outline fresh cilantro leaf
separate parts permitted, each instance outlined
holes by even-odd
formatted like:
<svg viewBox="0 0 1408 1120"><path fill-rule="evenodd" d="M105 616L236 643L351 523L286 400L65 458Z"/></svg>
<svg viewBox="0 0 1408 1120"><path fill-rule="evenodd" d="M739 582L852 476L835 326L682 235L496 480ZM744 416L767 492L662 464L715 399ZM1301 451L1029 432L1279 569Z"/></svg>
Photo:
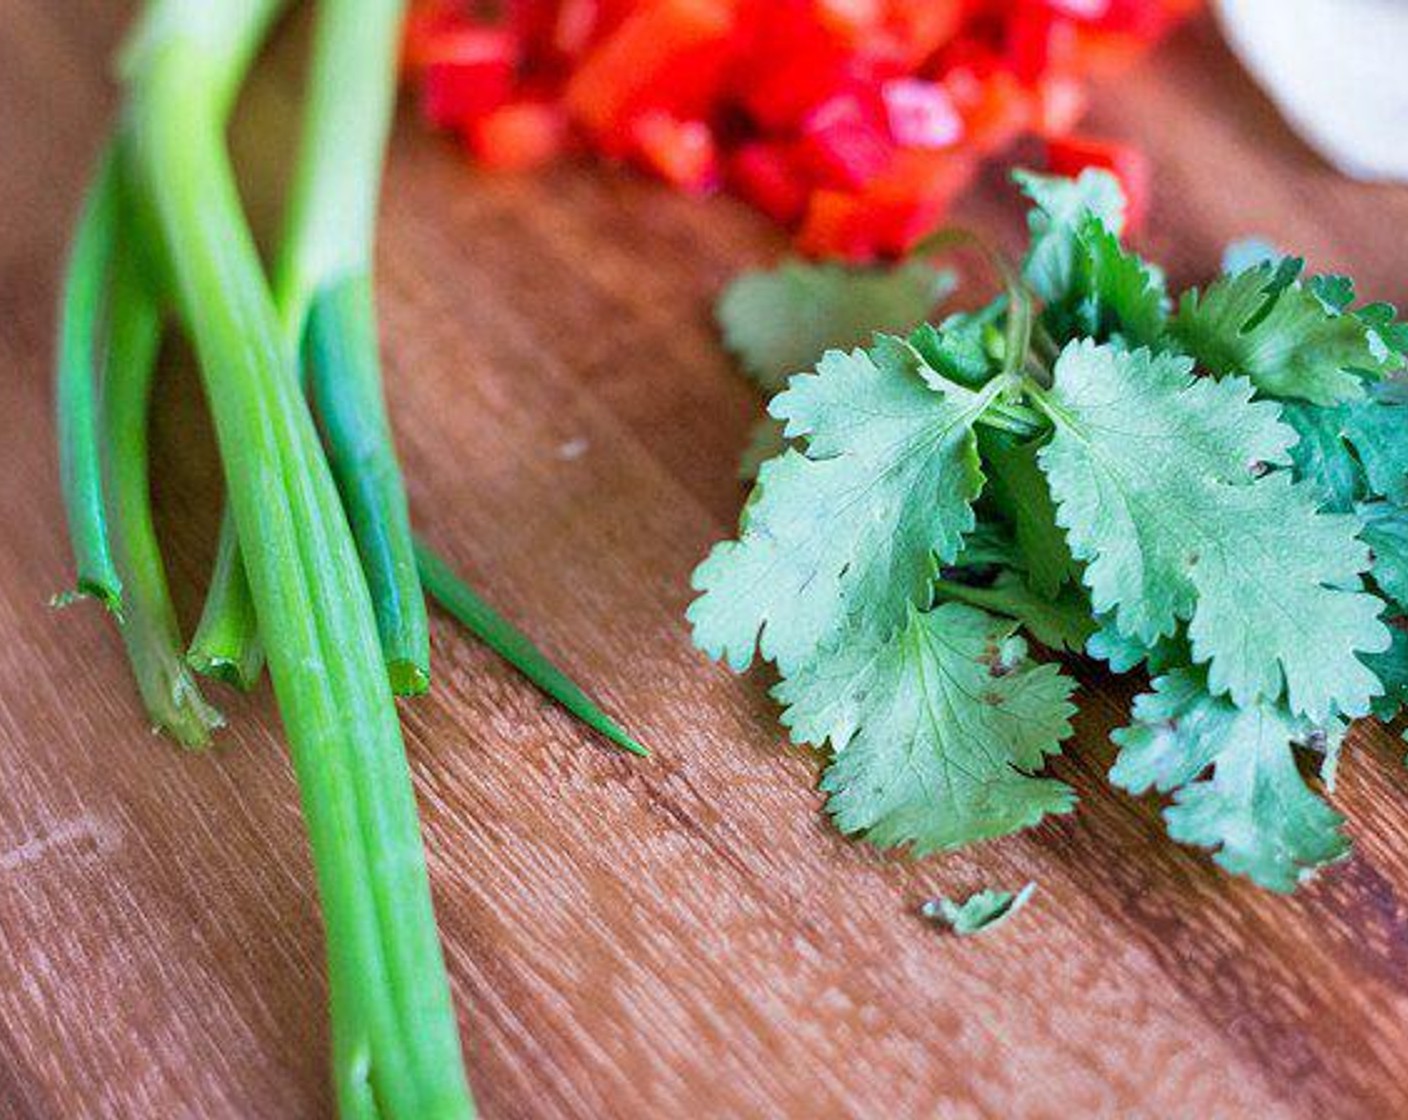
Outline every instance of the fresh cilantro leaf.
<svg viewBox="0 0 1408 1120"><path fill-rule="evenodd" d="M1116 236L1124 229L1125 200L1117 180L1108 172L1087 168L1078 178L1050 177L1019 170L1013 176L1020 189L1035 205L1028 215L1030 246L1023 263L1023 276L1035 294L1048 303L1059 303L1072 291L1076 278L1079 232L1089 218L1094 217Z"/></svg>
<svg viewBox="0 0 1408 1120"><path fill-rule="evenodd" d="M1367 485L1362 466L1349 449L1344 432L1345 406L1324 407L1298 402L1287 402L1282 408L1282 420L1293 428L1301 438L1289 450L1295 478L1314 488L1319 497L1321 509L1342 513L1352 511L1356 500L1365 494Z"/></svg>
<svg viewBox="0 0 1408 1120"><path fill-rule="evenodd" d="M774 693L787 707L783 720L799 743L829 739L837 756L822 778L830 812L843 832L860 833L881 848L912 844L916 855L1006 834L1073 807L1073 792L1059 781L1031 776L1070 733L1072 682L1053 665L1032 665L1021 640L1013 636L1015 624L961 604L947 602L924 614L910 608L905 626L887 641L849 639L777 685Z"/></svg>
<svg viewBox="0 0 1408 1120"><path fill-rule="evenodd" d="M1354 447L1363 466L1372 492L1402 505L1408 505L1408 405L1396 403L1390 393L1376 389L1367 400L1356 402L1345 409L1342 421L1344 435Z"/></svg>
<svg viewBox="0 0 1408 1120"><path fill-rule="evenodd" d="M1389 502L1380 501L1358 505L1356 512L1363 526L1359 537L1370 547L1372 554L1371 573L1375 582L1388 598L1392 599L1402 612L1408 613L1408 509Z"/></svg>
<svg viewBox="0 0 1408 1120"><path fill-rule="evenodd" d="M1395 719L1408 705L1408 631L1405 627L1406 620L1399 620L1398 624L1390 627L1392 638L1390 647L1385 652L1365 656L1364 661L1384 685L1384 694L1374 701L1374 715L1385 722Z"/></svg>
<svg viewBox="0 0 1408 1120"><path fill-rule="evenodd" d="M1048 304L1043 320L1055 337L1087 336L1101 340L1119 339L1129 346L1156 345L1165 333L1167 297L1162 274L1122 246L1118 238L1095 217L1087 217L1076 232L1073 275L1070 289L1060 301Z"/></svg>
<svg viewBox="0 0 1408 1120"><path fill-rule="evenodd" d="M961 903L943 897L924 903L920 911L922 916L932 921L942 922L958 936L970 936L994 929L1010 918L1026 905L1036 888L1035 882L1029 882L1016 893L989 889L978 891Z"/></svg>
<svg viewBox="0 0 1408 1120"><path fill-rule="evenodd" d="M988 586L977 586L946 581L940 585L940 594L945 597L985 609L1014 619L1021 623L1035 639L1050 649L1080 652L1096 629L1088 598L1081 588L1071 585L1062 588L1055 599L1036 593L1016 572L1004 571Z"/></svg>
<svg viewBox="0 0 1408 1120"><path fill-rule="evenodd" d="M1200 293L1195 289L1184 294L1170 329L1179 344L1203 366L1219 375L1235 374L1249 377L1261 393L1269 396L1301 399L1324 405L1363 396L1362 373L1378 374L1392 365L1376 353L1364 324L1354 316L1331 312L1311 291L1294 283L1280 288L1282 263L1268 263L1219 279Z"/></svg>
<svg viewBox="0 0 1408 1120"><path fill-rule="evenodd" d="M868 351L828 352L813 374L796 376L771 405L772 415L787 421L786 437L806 442L806 451L791 450L764 464L736 540L719 543L695 572L694 587L703 593L688 608L697 646L740 671L750 663L755 647L788 674L844 631L885 637L904 622L907 606L928 604L935 555L942 564L953 560L976 521L971 507L983 485L973 428L996 390L977 393L928 371L923 379L912 371L912 351L893 338Z"/></svg>
<svg viewBox="0 0 1408 1120"><path fill-rule="evenodd" d="M731 283L718 302L716 313L727 347L738 355L746 371L769 393L781 389L791 374L810 369L827 350L867 345L874 333L905 334L926 318L954 286L953 275L923 262L910 262L890 269L849 267L831 263L815 264L789 260L772 269L746 272Z"/></svg>
<svg viewBox="0 0 1408 1120"><path fill-rule="evenodd" d="M1164 811L1170 835L1180 842L1218 849L1214 859L1229 872L1246 876L1267 889L1288 893L1318 868L1348 854L1348 844L1341 831L1342 818L1307 788L1297 768L1291 747L1317 741L1315 727L1278 704L1258 703L1241 707L1209 694L1201 671L1179 670L1154 680L1154 691L1137 697L1134 706L1134 724L1111 735L1121 750L1111 774L1112 782L1136 795L1154 787L1161 792L1176 790L1174 803ZM1210 766L1211 776L1198 778Z"/></svg>
<svg viewBox="0 0 1408 1120"><path fill-rule="evenodd" d="M1037 464L1038 442L1020 441L1007 433L985 430L980 433L980 450L989 474L988 496L994 506L1011 525L1027 577L1034 590L1053 599L1064 583L1079 578L1079 567L1072 556L1063 530L1056 522L1056 512L1046 478Z"/></svg>
<svg viewBox="0 0 1408 1120"><path fill-rule="evenodd" d="M1379 684L1356 656L1388 645L1376 598L1355 589L1369 561L1352 516L1318 513L1315 493L1279 472L1255 479L1252 465L1283 460L1295 434L1279 422L1274 402L1253 402L1247 380L1193 378L1191 361L1177 356L1123 351L1086 342L1069 344L1056 363L1053 388L1040 398L1056 429L1039 454L1074 556L1088 562L1084 575L1096 613L1114 612L1118 628L1147 646L1185 620L1196 661L1208 663L1211 688L1243 705L1287 695L1293 711L1323 720L1333 708L1352 716L1366 713Z"/></svg>
<svg viewBox="0 0 1408 1120"><path fill-rule="evenodd" d="M1005 525L989 519L979 518L973 529L965 535L960 553L948 567L961 570L983 569L995 567L1004 568L1020 568L1025 561L1015 541Z"/></svg>
<svg viewBox="0 0 1408 1120"><path fill-rule="evenodd" d="M1175 667L1188 665L1192 660L1192 653L1181 630L1173 636L1161 637L1150 645L1120 631L1111 617L1097 615L1094 619L1095 628L1086 643L1085 651L1089 657L1106 662L1114 673L1126 673L1143 664L1150 675L1157 675Z"/></svg>
<svg viewBox="0 0 1408 1120"><path fill-rule="evenodd" d="M997 324L1005 309L1005 299L999 299L979 311L959 313L948 317L938 326L923 322L910 336L909 342L929 366L946 378L976 389L988 381L1001 367L1003 336Z"/></svg>

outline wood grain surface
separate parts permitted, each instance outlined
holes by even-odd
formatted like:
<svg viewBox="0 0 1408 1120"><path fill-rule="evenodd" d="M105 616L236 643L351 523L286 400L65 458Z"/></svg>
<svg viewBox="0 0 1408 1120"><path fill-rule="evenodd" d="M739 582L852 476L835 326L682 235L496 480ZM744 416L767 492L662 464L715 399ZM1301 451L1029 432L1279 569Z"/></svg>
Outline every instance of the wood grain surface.
<svg viewBox="0 0 1408 1120"><path fill-rule="evenodd" d="M687 201L621 172L574 166L527 178L486 178L406 114L391 151L378 265L390 398L419 524L478 584L657 750L647 765L608 751L442 618L435 623L436 688L403 708L442 927L474 1084L486 1117L1408 1117L1408 778L1398 737L1366 725L1348 745L1336 803L1349 815L1357 855L1291 900L1265 895L1166 840L1155 803L1114 794L1103 778L1132 686L1083 667L1079 735L1054 770L1081 791L1082 812L1018 837L924 863L882 856L836 835L820 811L815 757L784 745L762 676L735 678L691 651L683 618L690 568L731 525L742 497L732 472L757 403L716 346L709 302L733 270L775 257L782 240L733 201ZM7 1120L74 1118L296 1118L329 1116L321 934L293 784L269 693L217 696L234 725L208 754L183 753L145 728L112 625L91 605L56 614L45 601L70 578L49 422L52 305L67 229L114 100L107 61L131 7L88 0L0 0L0 1115ZM1258 232L1359 277L1370 296L1408 302L1408 191L1341 182L1291 136L1225 52L1210 24L1197 24L1099 101L1098 128L1143 139L1158 164L1149 248L1182 282L1209 275L1227 238ZM194 381L177 354L162 382L158 495L181 606L190 617L209 560L219 482ZM248 199L266 227L275 212L300 55L294 28L246 104L237 146L250 166ZM923 898L1031 879L1041 883L1032 907L999 935L965 942L941 936L915 916ZM962 209L1015 245L1021 213L995 170Z"/></svg>

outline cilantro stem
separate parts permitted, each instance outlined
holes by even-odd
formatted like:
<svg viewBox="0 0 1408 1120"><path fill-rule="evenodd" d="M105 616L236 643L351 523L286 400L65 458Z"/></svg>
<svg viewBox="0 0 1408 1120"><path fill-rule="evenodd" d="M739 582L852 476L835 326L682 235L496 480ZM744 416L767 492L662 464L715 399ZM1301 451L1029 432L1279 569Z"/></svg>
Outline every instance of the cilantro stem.
<svg viewBox="0 0 1408 1120"><path fill-rule="evenodd" d="M122 243L113 265L108 304L108 341L101 391L101 442L112 552L124 589L119 627L144 704L155 724L185 746L203 746L224 720L203 698L183 657L178 625L153 524L148 471L148 417L151 387L161 334L161 310L137 270L130 244Z"/></svg>
<svg viewBox="0 0 1408 1120"><path fill-rule="evenodd" d="M448 565L422 542L416 540L416 558L425 589L448 613L570 713L628 752L649 758L649 750L632 738L595 703L584 691L543 655L524 634L496 612L450 569Z"/></svg>
<svg viewBox="0 0 1408 1120"><path fill-rule="evenodd" d="M104 151L82 207L64 279L59 312L55 386L57 433L61 481L76 571L75 594L93 596L120 616L122 601L122 583L111 553L103 494L96 379L103 296L113 255L118 221L120 185L113 153Z"/></svg>
<svg viewBox="0 0 1408 1120"><path fill-rule="evenodd" d="M218 91L277 7L275 0L159 0L149 8L125 67L129 101L123 125L128 168L151 206L182 319L191 334L209 400L255 610L299 782L325 917L337 1096L349 1115L394 1118L468 1117L473 1113L432 909L410 777L367 587L333 480L297 378L296 355L288 345L240 204L223 138Z"/></svg>

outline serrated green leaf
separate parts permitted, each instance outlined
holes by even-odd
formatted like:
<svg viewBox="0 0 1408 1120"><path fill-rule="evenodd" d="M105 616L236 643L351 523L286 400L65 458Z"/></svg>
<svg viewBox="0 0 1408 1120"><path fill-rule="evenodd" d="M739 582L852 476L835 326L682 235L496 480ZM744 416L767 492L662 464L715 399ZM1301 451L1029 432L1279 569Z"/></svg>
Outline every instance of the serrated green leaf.
<svg viewBox="0 0 1408 1120"><path fill-rule="evenodd" d="M788 674L843 632L884 637L903 623L908 606L928 604L936 555L942 564L953 560L976 521L971 507L983 484L972 426L992 399L995 388L978 393L929 373L922 379L911 369L912 353L895 339L867 351L828 352L813 374L796 376L770 406L774 416L787 421L786 437L806 443L806 451L791 450L765 464L736 540L719 543L695 572L694 587L703 593L688 608L697 646L741 671L751 661L755 647Z"/></svg>
<svg viewBox="0 0 1408 1120"><path fill-rule="evenodd" d="M1371 574L1379 588L1398 605L1400 612L1408 613L1408 509L1385 501L1360 504L1355 510L1363 526L1359 537L1370 547L1372 554Z"/></svg>
<svg viewBox="0 0 1408 1120"><path fill-rule="evenodd" d="M1399 620L1399 624L1390 627L1392 639L1390 647L1381 653L1364 656L1365 662L1383 684L1383 694L1375 700L1373 711L1375 716L1386 722L1395 719L1408 705L1408 629L1403 628L1405 620Z"/></svg>
<svg viewBox="0 0 1408 1120"><path fill-rule="evenodd" d="M1344 417L1346 406L1318 406L1300 402L1287 402L1282 408L1282 419L1298 433L1299 441L1289 449L1295 478L1313 487L1319 498L1321 508L1327 511L1343 513L1351 511L1356 501L1366 493L1367 484L1362 467L1350 450L1344 435Z"/></svg>
<svg viewBox="0 0 1408 1120"><path fill-rule="evenodd" d="M790 375L812 368L827 350L867 345L874 333L906 334L929 315L954 286L953 275L918 260L890 268L859 268L830 263L818 264L789 260L772 269L745 272L732 282L721 297L715 310L727 347L738 356L745 369L769 394L782 388Z"/></svg>
<svg viewBox="0 0 1408 1120"><path fill-rule="evenodd" d="M1049 598L1054 598L1064 584L1079 578L1079 567L1069 549L1064 531L1056 522L1056 511L1046 479L1036 461L1040 442L1019 440L1007 433L985 430L980 433L979 447L989 476L988 496L995 508L1011 525L1027 578L1033 589Z"/></svg>
<svg viewBox="0 0 1408 1120"><path fill-rule="evenodd" d="M1118 238L1097 219L1088 216L1076 233L1073 276L1070 289L1061 300L1048 305L1042 318L1055 338L1081 336L1104 340L1118 339L1128 346L1155 346L1164 335L1167 321L1167 297L1162 274L1136 255L1123 249Z"/></svg>
<svg viewBox="0 0 1408 1120"><path fill-rule="evenodd" d="M1000 348L1002 337L998 324L1006 305L1005 299L1000 299L977 311L953 314L937 326L924 322L909 336L909 342L929 366L948 379L973 388L986 384L999 370L1001 365Z"/></svg>
<svg viewBox="0 0 1408 1120"><path fill-rule="evenodd" d="M1201 671L1179 670L1154 680L1154 690L1135 699L1134 724L1111 735L1121 750L1110 776L1115 784L1137 794L1156 787L1161 793L1176 789L1175 802L1164 811L1171 837L1181 842L1217 849L1214 859L1229 872L1246 876L1270 890L1289 892L1317 868L1346 856L1349 845L1341 832L1342 818L1307 788L1296 766L1292 746L1314 738L1314 726L1289 714L1282 705L1261 703L1243 708L1209 694ZM1198 778L1211 765L1211 776Z"/></svg>
<svg viewBox="0 0 1408 1120"><path fill-rule="evenodd" d="M1055 598L1048 598L1034 591L1022 577L1013 571L1003 571L990 585L976 586L946 581L938 587L941 597L975 606L1016 620L1041 644L1052 650L1082 651L1096 629L1088 597L1078 585L1063 586Z"/></svg>
<svg viewBox="0 0 1408 1120"><path fill-rule="evenodd" d="M1014 172L1013 179L1034 205L1028 216L1030 245L1023 262L1023 278L1036 295L1048 303L1059 303L1072 291L1076 280L1078 233L1089 218L1095 218L1117 236L1124 228L1125 200L1117 180L1108 172L1088 168L1075 179L1045 176L1019 170Z"/></svg>
<svg viewBox="0 0 1408 1120"><path fill-rule="evenodd" d="M1126 673L1142 665L1150 675L1157 675L1175 667L1188 665L1192 660L1192 652L1181 630L1173 636L1163 636L1150 645L1119 630L1113 618L1106 616L1096 616L1093 620L1095 629L1086 642L1085 651L1088 656L1107 663L1113 673Z"/></svg>
<svg viewBox="0 0 1408 1120"><path fill-rule="evenodd" d="M837 753L821 784L838 827L884 848L912 844L916 855L1010 833L1073 806L1073 792L1059 781L1031 776L1070 733L1072 682L1053 665L1032 665L1012 623L957 603L945 603L926 613L910 610L905 626L887 641L850 639L782 681L774 693L788 707L783 718L798 741L829 739Z"/></svg>
<svg viewBox="0 0 1408 1120"><path fill-rule="evenodd" d="M1372 492L1402 505L1408 505L1408 405L1397 403L1388 394L1376 392L1366 399L1345 408L1342 423L1343 434L1353 445L1363 466Z"/></svg>
<svg viewBox="0 0 1408 1120"><path fill-rule="evenodd" d="M1379 685L1355 655L1380 650L1389 642L1374 596L1354 590L1369 562L1354 517L1317 512L1317 496L1282 472L1255 478L1254 465L1283 460L1295 434L1279 422L1274 402L1253 402L1247 380L1194 378L1190 360L1073 342L1056 361L1053 389L1041 399L1056 428L1051 440L1039 453L1074 556L1088 562L1084 575L1097 614L1113 613L1119 629L1148 645L1186 619L1195 659L1208 665L1211 690L1244 705L1286 694L1292 710L1322 720L1334 709L1353 715L1364 714Z"/></svg>
<svg viewBox="0 0 1408 1120"><path fill-rule="evenodd" d="M957 936L971 936L995 929L1012 917L1024 907L1036 889L1035 882L1029 882L1016 893L989 889L980 890L961 903L944 897L926 902L921 908L921 914L932 921L942 922Z"/></svg>
<svg viewBox="0 0 1408 1120"><path fill-rule="evenodd" d="M1184 295L1169 329L1179 344L1204 367L1219 375L1248 376L1261 393L1274 397L1300 399L1323 405L1362 397L1364 390L1360 372L1378 372L1390 367L1381 354L1376 353L1364 324L1354 316L1333 313L1308 289L1294 284L1276 291L1279 265L1267 263L1215 281L1200 294L1195 288Z"/></svg>

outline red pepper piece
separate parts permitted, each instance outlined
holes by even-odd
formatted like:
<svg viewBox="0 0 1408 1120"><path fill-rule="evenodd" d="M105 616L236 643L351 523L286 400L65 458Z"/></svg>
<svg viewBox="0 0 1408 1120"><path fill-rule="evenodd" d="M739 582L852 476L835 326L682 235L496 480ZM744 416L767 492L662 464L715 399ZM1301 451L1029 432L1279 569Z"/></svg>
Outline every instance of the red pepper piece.
<svg viewBox="0 0 1408 1120"><path fill-rule="evenodd" d="M1118 180L1127 200L1125 233L1136 233L1143 225L1148 213L1152 175L1149 160L1142 151L1127 143L1090 137L1072 136L1048 141L1048 165L1053 173L1066 176L1076 176L1084 169L1092 167L1110 171Z"/></svg>
<svg viewBox="0 0 1408 1120"><path fill-rule="evenodd" d="M963 122L947 90L937 83L920 79L904 78L887 81L881 88L890 134L900 147L940 149L956 144L963 136Z"/></svg>
<svg viewBox="0 0 1408 1120"><path fill-rule="evenodd" d="M504 171L521 171L541 166L564 152L568 137L567 116L560 105L537 101L517 101L505 104L473 122L469 129L468 142L477 161L487 168Z"/></svg>
<svg viewBox="0 0 1408 1120"><path fill-rule="evenodd" d="M436 37L428 44L423 55L422 108L427 119L439 128L461 128L504 102L510 94L518 62L518 43L511 33L500 29L463 27Z"/></svg>
<svg viewBox="0 0 1408 1120"><path fill-rule="evenodd" d="M666 112L655 110L643 114L632 123L631 130L637 155L647 168L655 172L668 182L684 190L697 193L709 190L717 185L719 178L718 156L712 132L704 122L697 120L681 120Z"/></svg>
<svg viewBox="0 0 1408 1120"><path fill-rule="evenodd" d="M611 35L587 53L567 84L565 101L570 114L596 137L609 154L621 155L630 147L632 122L646 110L663 109L683 119L707 116L717 97L732 49L735 5L729 0L651 0L637 8Z"/></svg>
<svg viewBox="0 0 1408 1120"><path fill-rule="evenodd" d="M801 218L807 206L809 190L788 150L781 144L765 142L750 142L743 145L734 152L728 164L727 179L732 189L753 206L781 224L790 226Z"/></svg>
<svg viewBox="0 0 1408 1120"><path fill-rule="evenodd" d="M879 106L865 105L859 95L844 94L828 99L807 116L797 151L798 161L821 186L843 188L859 188L883 172L893 158L895 146L881 117Z"/></svg>

